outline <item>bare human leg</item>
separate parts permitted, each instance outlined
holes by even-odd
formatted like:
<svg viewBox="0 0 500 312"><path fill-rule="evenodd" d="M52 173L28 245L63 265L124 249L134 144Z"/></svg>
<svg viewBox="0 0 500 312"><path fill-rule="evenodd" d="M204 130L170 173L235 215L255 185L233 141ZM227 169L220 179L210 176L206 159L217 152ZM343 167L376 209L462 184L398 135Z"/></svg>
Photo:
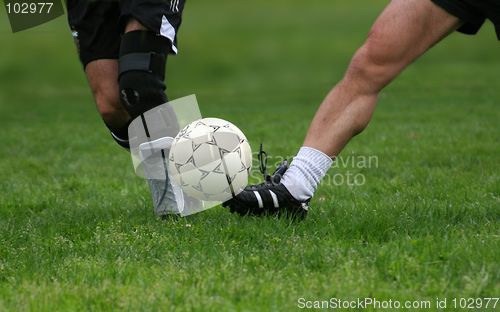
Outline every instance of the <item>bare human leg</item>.
<svg viewBox="0 0 500 312"><path fill-rule="evenodd" d="M464 24L456 17L450 14L429 0L393 0L382 13L374 24L365 43L355 54L342 81L338 83L326 97L314 117L302 147L285 174L282 182L295 199L304 201L312 197L318 185L332 164L331 158L336 157L354 136L363 131L368 124L374 112L380 91L386 86L405 68L434 45Z"/></svg>

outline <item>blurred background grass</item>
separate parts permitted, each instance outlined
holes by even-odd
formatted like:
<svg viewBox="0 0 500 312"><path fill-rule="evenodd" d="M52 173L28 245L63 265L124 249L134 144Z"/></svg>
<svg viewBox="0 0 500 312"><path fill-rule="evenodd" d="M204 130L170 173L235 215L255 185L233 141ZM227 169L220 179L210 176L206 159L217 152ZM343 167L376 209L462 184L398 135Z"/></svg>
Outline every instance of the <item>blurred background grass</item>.
<svg viewBox="0 0 500 312"><path fill-rule="evenodd" d="M216 116L229 119L246 130L257 131L256 137L251 138L253 146L266 134L255 129L284 115L290 120L287 125L282 125L277 128L291 148L278 152L293 155L301 143L314 112L325 95L342 76L353 53L362 44L371 25L388 1L358 1L354 4L348 1L312 1L305 4L299 1L282 1L245 3L241 2L215 1L206 2L194 0L187 3L179 38L180 55L169 58L167 68L167 94L172 99L195 93L198 99L203 117ZM0 105L2 112L0 119L1 123L14 125L64 121L82 123L100 133L104 133L76 53L71 35L64 17L30 30L15 34L11 34L4 9L0 12L0 33L2 45L0 53ZM488 22L476 37L453 34L403 73L383 94L395 94L402 89L408 99L431 94L453 94L455 89L467 89L476 96L475 87L481 87L485 81L499 80L494 68L498 61L495 38L492 25ZM391 113L405 113L404 102L387 109ZM445 88L434 88L435 81L448 81ZM249 120L242 113L241 107L256 117ZM383 95L380 106L382 111L387 104ZM434 70L437 65L443 70ZM285 131L292 126L294 131Z"/></svg>

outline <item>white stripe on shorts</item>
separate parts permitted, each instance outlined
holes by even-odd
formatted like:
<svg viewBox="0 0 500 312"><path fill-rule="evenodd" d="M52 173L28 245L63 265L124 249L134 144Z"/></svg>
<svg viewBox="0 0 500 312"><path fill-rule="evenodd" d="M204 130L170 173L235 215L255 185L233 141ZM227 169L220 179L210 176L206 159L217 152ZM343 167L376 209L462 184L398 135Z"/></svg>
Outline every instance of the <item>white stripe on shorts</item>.
<svg viewBox="0 0 500 312"><path fill-rule="evenodd" d="M175 55L176 53L177 55L177 48L174 44L174 40L176 35L176 32L174 28L169 22L166 17L167 16L163 16L160 31L160 35L169 39L172 43L172 49Z"/></svg>

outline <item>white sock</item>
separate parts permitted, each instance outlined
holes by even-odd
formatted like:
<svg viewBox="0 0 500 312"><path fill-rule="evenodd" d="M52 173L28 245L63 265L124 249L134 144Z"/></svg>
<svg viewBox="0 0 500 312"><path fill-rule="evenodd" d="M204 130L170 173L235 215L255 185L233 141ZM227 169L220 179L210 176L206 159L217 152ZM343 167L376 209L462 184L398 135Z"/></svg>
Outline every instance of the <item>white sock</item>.
<svg viewBox="0 0 500 312"><path fill-rule="evenodd" d="M281 181L294 198L300 201L304 201L312 197L320 182L326 174L333 162L333 160L327 155L320 151L310 147L301 147L298 154L293 159L289 168L285 173Z"/></svg>

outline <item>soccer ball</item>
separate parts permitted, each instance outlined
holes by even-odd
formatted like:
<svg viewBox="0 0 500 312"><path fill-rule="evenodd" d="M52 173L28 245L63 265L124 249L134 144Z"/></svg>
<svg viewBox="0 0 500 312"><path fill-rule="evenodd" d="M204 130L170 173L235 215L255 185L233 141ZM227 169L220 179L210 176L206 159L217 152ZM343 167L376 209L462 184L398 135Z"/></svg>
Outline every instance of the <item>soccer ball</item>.
<svg viewBox="0 0 500 312"><path fill-rule="evenodd" d="M252 163L252 157L251 148L243 132L230 122L216 118L205 118L194 121L181 130L174 139L169 154L169 169L176 183L189 195L205 201L224 201L229 199L245 186L246 186Z"/></svg>

